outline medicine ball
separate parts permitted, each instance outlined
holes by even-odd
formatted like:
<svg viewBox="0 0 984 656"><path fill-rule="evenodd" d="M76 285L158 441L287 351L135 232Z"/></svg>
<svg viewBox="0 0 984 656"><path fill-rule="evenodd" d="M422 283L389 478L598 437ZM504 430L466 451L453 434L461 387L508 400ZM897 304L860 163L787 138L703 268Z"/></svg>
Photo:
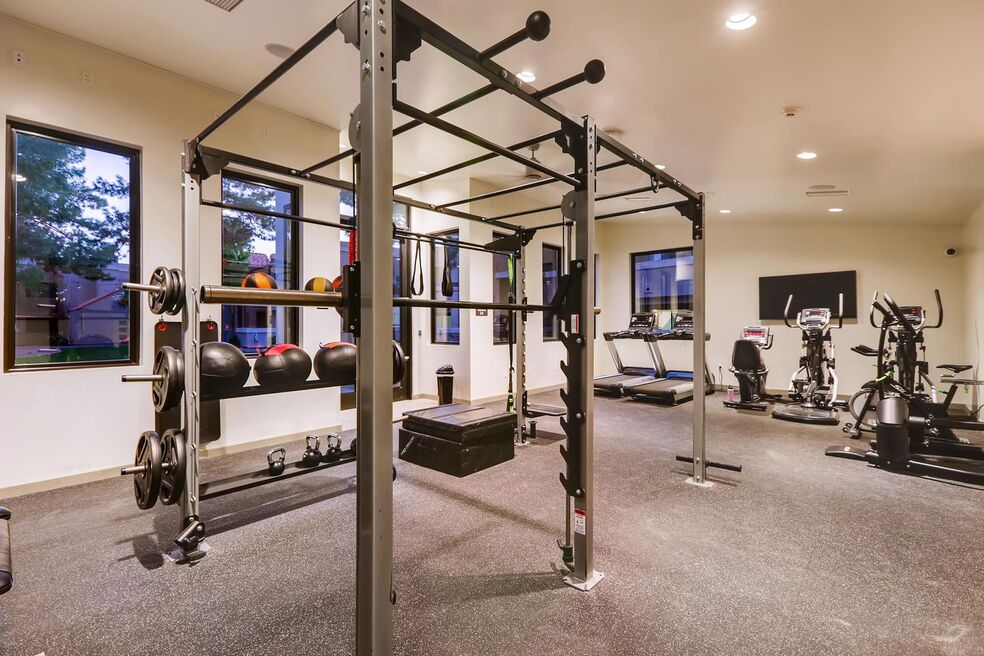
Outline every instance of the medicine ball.
<svg viewBox="0 0 984 656"><path fill-rule="evenodd" d="M272 346L261 352L254 365L253 369L254 377L261 386L272 387L287 387L299 385L306 381L312 369L312 362L307 353L293 344L282 344Z"/></svg>
<svg viewBox="0 0 984 656"><path fill-rule="evenodd" d="M356 380L356 368L357 350L355 345L347 342L332 342L322 346L314 358L314 370L319 380L329 383L341 385L354 384Z"/></svg>
<svg viewBox="0 0 984 656"><path fill-rule="evenodd" d="M200 381L202 393L208 395L224 395L240 390L245 384L250 374L250 366L246 357L238 347L225 342L208 342L201 347Z"/></svg>
<svg viewBox="0 0 984 656"><path fill-rule="evenodd" d="M255 272L247 275L241 284L242 287L272 289L277 289L277 284L274 278L267 274L260 272Z"/></svg>
<svg viewBox="0 0 984 656"><path fill-rule="evenodd" d="M304 289L308 291L325 292L335 291L330 280L319 275L308 280L305 285Z"/></svg>

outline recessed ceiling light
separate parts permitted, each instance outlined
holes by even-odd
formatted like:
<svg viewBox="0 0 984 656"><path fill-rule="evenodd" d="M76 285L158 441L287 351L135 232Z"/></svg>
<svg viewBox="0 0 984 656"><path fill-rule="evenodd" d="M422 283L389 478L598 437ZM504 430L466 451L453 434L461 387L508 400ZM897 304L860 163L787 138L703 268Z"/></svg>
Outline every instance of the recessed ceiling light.
<svg viewBox="0 0 984 656"><path fill-rule="evenodd" d="M416 172L420 175L425 175L429 174L429 172L425 170L419 170Z"/></svg>
<svg viewBox="0 0 984 656"><path fill-rule="evenodd" d="M829 207L828 212L833 213L840 213L844 211L842 208L830 208Z"/></svg>
<svg viewBox="0 0 984 656"><path fill-rule="evenodd" d="M12 174L12 179L16 182L20 183L21 182L26 182L27 178L23 175L18 173L16 174Z"/></svg>
<svg viewBox="0 0 984 656"><path fill-rule="evenodd" d="M795 156L802 160L812 160L817 158L817 153L810 151L802 151Z"/></svg>
<svg viewBox="0 0 984 656"><path fill-rule="evenodd" d="M656 168L659 170L665 170L666 168L666 166L661 164L656 164L655 167Z"/></svg>
<svg viewBox="0 0 984 656"><path fill-rule="evenodd" d="M523 70L516 75L520 80L527 83L531 83L535 81L536 77L534 73L528 70Z"/></svg>
<svg viewBox="0 0 984 656"><path fill-rule="evenodd" d="M279 58L284 59L292 55L296 50L292 47L277 43L267 43L264 47L267 52L272 55Z"/></svg>
<svg viewBox="0 0 984 656"><path fill-rule="evenodd" d="M722 209L718 211L722 214L729 214L733 211L729 209Z"/></svg>
<svg viewBox="0 0 984 656"><path fill-rule="evenodd" d="M726 25L729 29L739 31L748 29L754 26L757 22L757 18L753 14L746 12L732 14L726 22Z"/></svg>

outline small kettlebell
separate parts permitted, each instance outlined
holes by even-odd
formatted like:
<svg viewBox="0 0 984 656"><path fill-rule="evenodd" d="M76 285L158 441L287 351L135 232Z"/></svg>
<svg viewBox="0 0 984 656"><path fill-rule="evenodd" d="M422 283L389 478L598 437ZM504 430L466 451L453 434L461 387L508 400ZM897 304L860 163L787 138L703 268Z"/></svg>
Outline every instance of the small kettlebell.
<svg viewBox="0 0 984 656"><path fill-rule="evenodd" d="M349 448L353 456L356 455L357 442L357 438L353 438L350 443Z"/></svg>
<svg viewBox="0 0 984 656"><path fill-rule="evenodd" d="M280 476L285 470L285 462L287 453L285 448L281 447L277 447L268 451L267 458L269 470L269 474L272 476Z"/></svg>
<svg viewBox="0 0 984 656"><path fill-rule="evenodd" d="M341 442L341 436L335 433L329 433L326 439L326 449L322 459L328 462L336 462L341 459L342 455Z"/></svg>
<svg viewBox="0 0 984 656"><path fill-rule="evenodd" d="M320 449L321 440L319 436L309 434L306 438L306 448L302 458L301 464L306 467L313 467L320 463L322 455Z"/></svg>

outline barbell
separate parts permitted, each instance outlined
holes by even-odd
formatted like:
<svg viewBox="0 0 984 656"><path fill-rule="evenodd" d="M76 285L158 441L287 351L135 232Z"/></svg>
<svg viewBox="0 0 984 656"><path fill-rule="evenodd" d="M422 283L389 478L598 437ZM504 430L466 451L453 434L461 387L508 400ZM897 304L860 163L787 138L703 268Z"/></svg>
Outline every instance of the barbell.
<svg viewBox="0 0 984 656"><path fill-rule="evenodd" d="M153 272L148 284L126 282L120 286L126 291L143 292L148 294L148 305L154 314L162 314L177 315L183 310L185 301L185 280L181 269L159 266Z"/></svg>

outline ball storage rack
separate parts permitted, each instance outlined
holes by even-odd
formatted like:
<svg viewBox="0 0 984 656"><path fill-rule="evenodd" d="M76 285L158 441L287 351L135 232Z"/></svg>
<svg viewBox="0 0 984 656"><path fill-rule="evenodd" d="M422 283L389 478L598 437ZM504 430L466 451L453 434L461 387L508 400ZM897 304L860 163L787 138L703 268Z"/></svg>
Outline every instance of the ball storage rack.
<svg viewBox="0 0 984 656"><path fill-rule="evenodd" d="M482 51L474 48L400 0L360 0L352 3L184 145L182 179L182 265L184 297L181 319L184 390L182 409L185 444L184 483L179 502L182 530L176 540L187 558L199 557L206 532L200 506L203 499L249 487L254 481L248 476L220 483L200 481L199 407L201 402L198 329L202 306L212 304L339 307L344 329L354 333L357 345L357 456L350 452L336 464L357 463L356 654L386 656L393 652L393 576L392 307L418 307L505 310L521 313L552 311L561 316L561 340L565 348L562 428L567 439L560 450L565 466L559 477L565 494L570 571L564 579L572 588L587 591L604 578L594 563L594 286L595 222L657 209L673 209L692 224L694 262L694 331L705 333L705 197L598 127L591 116L572 113L551 97L581 83L600 84L605 65L594 59L572 76L539 90L495 62L495 56L528 40L541 41L550 34L550 18L542 11L532 13L523 27ZM343 289L330 292L212 286L201 281L199 229L203 211L240 210L347 230L353 225L232 205L202 198L201 183L231 164L356 193L359 261L342 267ZM495 246L454 242L463 248L515 254L518 265L516 298L525 300L524 248L537 230L562 226L574 235L555 298L544 304L392 297L391 242L395 238L433 240L437 238L394 229L390 215L393 201L463 220L481 222L512 234L511 244ZM207 138L335 33L358 50L360 100L348 131L352 148L305 167L294 168L204 145ZM399 100L396 67L410 64L414 52L426 44L485 79L486 85L428 112ZM555 122L555 129L504 147L440 117L490 94L507 94ZM499 157L540 172L544 179L436 205L402 195L398 190ZM477 145L488 153L393 186L393 137L424 125ZM565 185L559 204L498 216L482 216L455 208L466 204L551 184ZM692 482L705 486L705 379L694 378ZM622 167L633 167L650 179L647 186L609 194L595 194L600 173ZM671 202L607 213L596 213L596 203L645 190L672 194ZM516 152L545 141L555 141L572 161L570 171L560 171ZM316 173L320 169L353 156L359 169L355 184ZM516 388L525 399L525 329L517 330ZM545 211L560 211L558 223L527 227L510 220ZM694 340L693 371L705 370L704 340ZM524 404L517 404L517 428L522 429ZM394 113L411 119L394 129ZM241 395L266 393L246 390Z"/></svg>

